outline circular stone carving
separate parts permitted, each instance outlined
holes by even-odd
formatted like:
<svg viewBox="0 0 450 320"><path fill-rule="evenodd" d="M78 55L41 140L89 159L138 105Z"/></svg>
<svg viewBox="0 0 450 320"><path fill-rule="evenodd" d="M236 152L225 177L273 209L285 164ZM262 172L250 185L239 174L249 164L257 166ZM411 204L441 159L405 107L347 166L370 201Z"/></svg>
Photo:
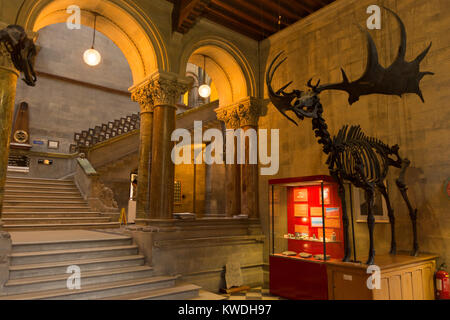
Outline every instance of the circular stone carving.
<svg viewBox="0 0 450 320"><path fill-rule="evenodd" d="M14 140L18 143L25 143L28 139L28 133L23 130L17 130L14 134Z"/></svg>

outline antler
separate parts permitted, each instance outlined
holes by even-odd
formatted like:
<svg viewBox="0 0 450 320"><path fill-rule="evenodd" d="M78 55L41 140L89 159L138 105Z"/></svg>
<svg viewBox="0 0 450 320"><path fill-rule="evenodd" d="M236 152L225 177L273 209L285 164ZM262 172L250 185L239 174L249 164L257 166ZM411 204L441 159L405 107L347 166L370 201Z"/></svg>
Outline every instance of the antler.
<svg viewBox="0 0 450 320"><path fill-rule="evenodd" d="M295 99L300 97L302 91L296 90L291 91L293 92L287 92L283 91L293 82L291 81L285 85L275 92L272 88L271 83L274 75L276 71L280 66L287 58L282 59L275 67L272 71L272 68L274 64L284 51L281 51L274 59L269 66L268 70L266 74L266 82L270 99L276 108L288 119L296 125L298 125L296 121L295 121L286 114L286 111L292 110L292 101Z"/></svg>
<svg viewBox="0 0 450 320"><path fill-rule="evenodd" d="M398 15L390 9L383 7L388 11L393 14L400 26L401 40L397 56L392 64L388 68L384 68L379 64L377 48L370 34L367 30L360 28L366 34L368 56L366 68L364 74L356 81L350 82L344 70L341 68L343 79L341 83L323 85L314 89L319 93L325 90L339 90L346 91L349 95L348 103L352 104L359 100L359 96L378 93L378 94L395 95L400 96L405 93L416 93L424 103L423 96L419 86L421 79L426 75L432 75L435 73L429 72L420 72L420 63L431 49L431 44L411 62L405 61L406 45L406 32L404 24Z"/></svg>

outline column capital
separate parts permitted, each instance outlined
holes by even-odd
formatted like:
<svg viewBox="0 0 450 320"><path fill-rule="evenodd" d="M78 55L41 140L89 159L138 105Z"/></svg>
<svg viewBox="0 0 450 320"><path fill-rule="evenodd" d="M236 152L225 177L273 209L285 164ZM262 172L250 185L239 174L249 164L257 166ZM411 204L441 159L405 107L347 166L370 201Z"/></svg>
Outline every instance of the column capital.
<svg viewBox="0 0 450 320"><path fill-rule="evenodd" d="M191 79L186 77L181 77L174 73L162 72L155 72L136 85L132 86L129 90L132 94L132 99L137 102L139 102L142 108L147 111L147 109L163 105L175 105L180 96L188 90L191 85Z"/></svg>
<svg viewBox="0 0 450 320"><path fill-rule="evenodd" d="M261 100L253 97L247 97L238 102L237 105L238 105L237 110L240 120L240 127L249 126L257 127L260 114L261 106L262 105Z"/></svg>
<svg viewBox="0 0 450 320"><path fill-rule="evenodd" d="M252 97L247 97L235 103L228 106L215 109L216 114L218 119L225 122L226 127L231 129L235 129L246 126L257 126L261 108L262 104L262 100Z"/></svg>
<svg viewBox="0 0 450 320"><path fill-rule="evenodd" d="M240 125L239 116L236 108L232 105L225 107L220 107L214 110L216 113L217 119L224 122L227 129L238 129Z"/></svg>

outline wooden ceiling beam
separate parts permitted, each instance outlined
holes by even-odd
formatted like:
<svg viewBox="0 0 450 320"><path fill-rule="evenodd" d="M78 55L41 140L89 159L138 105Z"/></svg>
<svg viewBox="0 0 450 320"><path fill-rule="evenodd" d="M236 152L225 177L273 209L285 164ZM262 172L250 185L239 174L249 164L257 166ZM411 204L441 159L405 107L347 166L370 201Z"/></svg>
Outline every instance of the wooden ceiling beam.
<svg viewBox="0 0 450 320"><path fill-rule="evenodd" d="M267 32L272 33L276 32L278 29L278 22L272 24L262 19L258 19L256 15L251 12L244 10L240 10L220 0L212 0L210 10L213 9L216 11L221 10L222 12L226 10L225 14L228 15L235 16L246 21L248 21L255 25L259 26L267 31Z"/></svg>
<svg viewBox="0 0 450 320"><path fill-rule="evenodd" d="M204 14L204 17L210 20L220 24L226 26L231 29L243 34L253 39L257 40L261 40L269 35L259 28L251 25L239 22L224 14L220 11L217 11L211 8Z"/></svg>
<svg viewBox="0 0 450 320"><path fill-rule="evenodd" d="M198 17L200 17L205 11L209 4L210 4L211 0L173 0L174 5L172 13L172 29L177 32L186 33L189 29L193 27Z"/></svg>
<svg viewBox="0 0 450 320"><path fill-rule="evenodd" d="M278 2L271 0L255 0L260 3L261 3L263 10L267 10L277 18L278 21L278 14L282 15L281 16L294 21L298 21L300 19L305 16L299 14L293 10L286 9L286 8L282 6L278 6Z"/></svg>
<svg viewBox="0 0 450 320"><path fill-rule="evenodd" d="M303 11L308 15L315 11L316 10L312 7L305 4L303 0L278 0L280 4L280 6L284 6L289 10L290 8L294 9L298 12L299 11Z"/></svg>
<svg viewBox="0 0 450 320"><path fill-rule="evenodd" d="M239 7L246 11L254 13L255 17L261 17L266 20L271 21L278 24L278 11L274 12L268 9L263 6L259 5L260 0L256 0L257 3L248 0L244 1L240 0L225 0L229 4L234 7ZM294 14L290 19L289 23L282 22L283 26L287 26L294 21L296 21L299 19Z"/></svg>

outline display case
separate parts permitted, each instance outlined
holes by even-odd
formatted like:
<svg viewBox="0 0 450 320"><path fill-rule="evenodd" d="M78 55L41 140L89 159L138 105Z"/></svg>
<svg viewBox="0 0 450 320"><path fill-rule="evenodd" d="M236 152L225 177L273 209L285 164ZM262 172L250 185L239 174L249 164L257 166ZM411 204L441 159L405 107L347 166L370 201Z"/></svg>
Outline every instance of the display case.
<svg viewBox="0 0 450 320"><path fill-rule="evenodd" d="M270 254L270 290L274 294L293 299L327 299L327 283L326 262L343 259L344 251L341 201L338 195L338 186L330 176L310 176L298 178L276 179L269 181L269 203L271 223Z"/></svg>

